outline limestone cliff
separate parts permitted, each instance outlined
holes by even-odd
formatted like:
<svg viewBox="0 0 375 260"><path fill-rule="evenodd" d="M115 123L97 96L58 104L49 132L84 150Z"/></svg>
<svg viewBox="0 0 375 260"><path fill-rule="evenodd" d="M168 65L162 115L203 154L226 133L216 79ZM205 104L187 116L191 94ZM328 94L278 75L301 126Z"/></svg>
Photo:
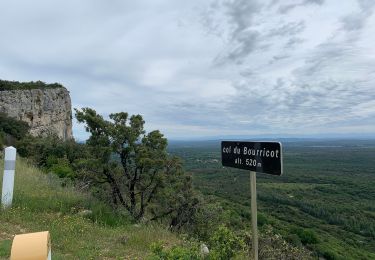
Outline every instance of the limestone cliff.
<svg viewBox="0 0 375 260"><path fill-rule="evenodd" d="M4 113L11 117L27 122L30 126L30 133L35 136L40 135L44 135L50 132L54 132L61 138L65 140L73 138L72 133L72 120L71 101L69 91L60 85L54 83L53 87L49 87L46 84L39 88L34 86L28 88L14 87L2 87L0 83L0 112ZM27 83L18 83L21 84L29 84Z"/></svg>

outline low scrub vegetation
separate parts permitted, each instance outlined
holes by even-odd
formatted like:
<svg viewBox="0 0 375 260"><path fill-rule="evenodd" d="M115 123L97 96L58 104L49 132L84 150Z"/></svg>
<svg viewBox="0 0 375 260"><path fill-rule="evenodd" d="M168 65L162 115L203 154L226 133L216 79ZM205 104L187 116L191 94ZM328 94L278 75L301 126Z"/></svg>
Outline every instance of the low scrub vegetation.
<svg viewBox="0 0 375 260"><path fill-rule="evenodd" d="M0 80L0 91L13 90L20 90L41 89L56 88L60 88L64 87L62 85L57 83L49 84L45 83L41 81L24 82L12 81Z"/></svg>

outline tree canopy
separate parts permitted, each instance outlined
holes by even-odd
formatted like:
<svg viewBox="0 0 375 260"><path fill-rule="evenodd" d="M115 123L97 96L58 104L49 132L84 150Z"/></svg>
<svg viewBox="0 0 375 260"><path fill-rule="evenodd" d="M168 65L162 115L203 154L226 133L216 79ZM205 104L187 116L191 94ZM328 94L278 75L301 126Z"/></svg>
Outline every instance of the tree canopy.
<svg viewBox="0 0 375 260"><path fill-rule="evenodd" d="M86 143L88 147L90 156L82 162L82 169L83 175L95 184L107 189L114 207L123 207L137 220L144 218L152 220L168 217L172 226L179 227L188 222L193 215L194 209L198 202L194 194L191 183L191 178L182 169L180 160L176 157L169 156L167 152L167 139L157 130L146 133L142 116L138 115L133 115L129 117L128 113L123 112L110 114L108 121L91 108L75 109L77 121L85 124L86 131L91 134Z"/></svg>

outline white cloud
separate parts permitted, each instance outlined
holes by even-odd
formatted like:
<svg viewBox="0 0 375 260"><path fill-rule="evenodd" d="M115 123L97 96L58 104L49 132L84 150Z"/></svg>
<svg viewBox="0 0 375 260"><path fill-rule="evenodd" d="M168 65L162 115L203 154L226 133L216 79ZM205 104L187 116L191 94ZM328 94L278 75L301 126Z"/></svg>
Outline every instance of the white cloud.
<svg viewBox="0 0 375 260"><path fill-rule="evenodd" d="M205 3L197 0L187 1L156 0L152 1L127 1L115 0L110 3L98 0L32 1L17 0L0 3L0 78L20 81L39 80L62 83L70 90L74 107L92 107L105 115L118 111L143 114L150 129L159 128L170 137L201 136L235 134L295 134L374 131L375 70L375 50L373 46L375 39L375 20L373 0L343 1L303 0L297 1L215 0ZM82 127L74 125L75 135L80 138L84 136Z"/></svg>

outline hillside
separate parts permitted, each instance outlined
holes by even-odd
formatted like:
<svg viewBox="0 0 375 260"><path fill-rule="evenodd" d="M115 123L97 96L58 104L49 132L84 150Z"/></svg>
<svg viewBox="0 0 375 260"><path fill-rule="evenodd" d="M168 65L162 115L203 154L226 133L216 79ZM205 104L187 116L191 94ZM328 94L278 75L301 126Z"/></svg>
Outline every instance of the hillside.
<svg viewBox="0 0 375 260"><path fill-rule="evenodd" d="M375 259L375 173L374 162L375 140L305 140L299 141L287 140L283 142L284 148L284 174L280 176L271 176L263 174L257 174L258 197L258 223L262 231L263 226L272 225L275 230L291 243L297 246L301 244L313 251L315 256L319 256L328 259ZM206 196L229 212L231 224L240 230L250 222L249 173L245 171L221 167L219 141L208 142L184 143L171 147L170 152L183 158L188 171L192 172L195 186Z"/></svg>
<svg viewBox="0 0 375 260"><path fill-rule="evenodd" d="M12 210L0 211L0 259L8 259L13 236L17 234L50 230L52 239L53 259L119 259L145 259L150 253L150 244L160 241L165 245L173 245L182 243L177 236L163 228L153 225L133 225L131 221L121 220L102 204L83 193L68 187L62 187L58 179L54 176L43 174L37 169L28 165L24 160L18 159L16 167L15 192ZM89 209L93 211L92 215L83 218L80 213L85 209ZM0 161L0 169L3 169L3 160ZM0 188L2 184L2 178L0 178Z"/></svg>

